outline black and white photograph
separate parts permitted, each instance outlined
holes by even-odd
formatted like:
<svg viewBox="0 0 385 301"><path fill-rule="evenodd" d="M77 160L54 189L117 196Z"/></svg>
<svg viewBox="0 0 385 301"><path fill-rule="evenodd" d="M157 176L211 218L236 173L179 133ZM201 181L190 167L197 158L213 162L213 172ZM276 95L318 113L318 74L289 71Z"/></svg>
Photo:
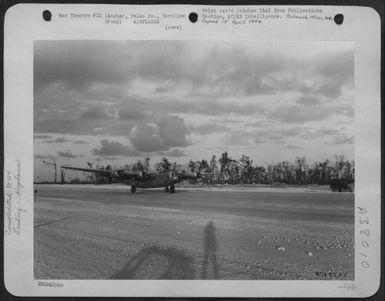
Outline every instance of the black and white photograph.
<svg viewBox="0 0 385 301"><path fill-rule="evenodd" d="M4 286L9 295L24 297L153 297L282 298L369 297L377 293L381 280L381 79L381 17L371 7L312 5L162 5L34 4L13 5L6 11L4 22Z"/></svg>
<svg viewBox="0 0 385 301"><path fill-rule="evenodd" d="M144 279L185 280L189 279L244 280L355 280L355 126L354 43L347 41L316 41L180 40L36 40L33 44L33 181L34 185L33 230L33 273L35 279Z"/></svg>

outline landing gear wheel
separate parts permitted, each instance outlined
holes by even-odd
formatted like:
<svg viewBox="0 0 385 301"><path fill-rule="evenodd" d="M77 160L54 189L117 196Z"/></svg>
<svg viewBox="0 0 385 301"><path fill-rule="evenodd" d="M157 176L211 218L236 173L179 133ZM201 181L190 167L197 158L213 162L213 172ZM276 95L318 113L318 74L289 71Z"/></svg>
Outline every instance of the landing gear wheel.
<svg viewBox="0 0 385 301"><path fill-rule="evenodd" d="M135 193L136 191L136 185L134 184L132 185L131 186L131 193Z"/></svg>
<svg viewBox="0 0 385 301"><path fill-rule="evenodd" d="M169 187L165 187L165 192L168 193L169 191Z"/></svg>
<svg viewBox="0 0 385 301"><path fill-rule="evenodd" d="M174 193L175 191L175 187L176 186L172 185L170 187L170 193Z"/></svg>

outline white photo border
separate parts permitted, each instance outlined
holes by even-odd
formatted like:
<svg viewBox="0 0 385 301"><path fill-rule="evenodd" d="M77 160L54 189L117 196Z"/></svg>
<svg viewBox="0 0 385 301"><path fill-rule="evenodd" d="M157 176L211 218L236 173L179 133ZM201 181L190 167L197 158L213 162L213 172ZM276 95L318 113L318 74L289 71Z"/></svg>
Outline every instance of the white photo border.
<svg viewBox="0 0 385 301"><path fill-rule="evenodd" d="M380 17L374 9L366 7L328 6L307 6L314 8L321 8L326 15L334 16L339 13L344 15L344 24L339 26L332 22L307 23L302 21L274 20L261 24L241 27L229 26L208 26L198 22L194 24L185 19L182 31L168 31L162 26L153 25L137 26L122 23L119 28L87 19L69 22L55 17L60 13L83 12L100 12L119 13L123 10L147 13L156 13L168 12L188 14L193 11L198 13L209 6L197 5L141 5L61 4L19 4L9 8L5 15L4 36L4 187L5 194L4 241L4 274L5 286L11 294L19 296L64 296L199 297L368 297L376 292L380 283L381 205L381 170L380 61ZM228 40L299 41L352 41L355 46L354 74L355 86L355 160L356 167L355 200L355 281L273 280L237 281L223 280L48 280L53 285L43 285L33 277L33 106L33 44L35 40L144 40L200 40L205 39ZM21 225L19 234L7 233L7 194L8 188L7 172L21 168L19 183L23 188L16 211ZM51 10L53 17L53 22L47 22L42 19L43 10ZM370 230L370 236L364 236L362 230Z"/></svg>

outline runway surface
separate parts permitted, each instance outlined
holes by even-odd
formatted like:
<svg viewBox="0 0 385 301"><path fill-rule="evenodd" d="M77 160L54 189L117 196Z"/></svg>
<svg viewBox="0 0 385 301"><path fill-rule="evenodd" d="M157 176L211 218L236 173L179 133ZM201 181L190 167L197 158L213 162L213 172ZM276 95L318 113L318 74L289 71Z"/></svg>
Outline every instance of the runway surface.
<svg viewBox="0 0 385 301"><path fill-rule="evenodd" d="M354 193L306 192L289 193L281 192L264 192L256 190L208 191L184 188L178 189L175 194L165 193L162 189L142 190L135 194L129 193L129 187L119 186L35 185L34 250L34 276L39 279L276 279L354 279Z"/></svg>

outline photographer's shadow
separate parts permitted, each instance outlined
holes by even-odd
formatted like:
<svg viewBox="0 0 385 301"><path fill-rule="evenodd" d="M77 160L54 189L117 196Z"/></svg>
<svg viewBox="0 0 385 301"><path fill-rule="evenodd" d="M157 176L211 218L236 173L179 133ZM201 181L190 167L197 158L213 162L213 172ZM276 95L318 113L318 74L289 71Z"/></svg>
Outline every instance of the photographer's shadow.
<svg viewBox="0 0 385 301"><path fill-rule="evenodd" d="M121 270L109 278L114 279L194 279L195 275L193 264L193 258L187 255L183 252L175 248L164 248L157 246L151 246L140 250L126 265L122 270Z"/></svg>
<svg viewBox="0 0 385 301"><path fill-rule="evenodd" d="M204 254L203 266L201 275L201 279L218 279L219 277L217 258L217 243L215 231L215 227L212 221L210 221L205 228ZM212 270L211 275L209 272ZM211 267L211 269L208 268Z"/></svg>

